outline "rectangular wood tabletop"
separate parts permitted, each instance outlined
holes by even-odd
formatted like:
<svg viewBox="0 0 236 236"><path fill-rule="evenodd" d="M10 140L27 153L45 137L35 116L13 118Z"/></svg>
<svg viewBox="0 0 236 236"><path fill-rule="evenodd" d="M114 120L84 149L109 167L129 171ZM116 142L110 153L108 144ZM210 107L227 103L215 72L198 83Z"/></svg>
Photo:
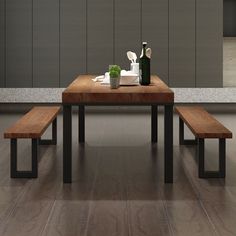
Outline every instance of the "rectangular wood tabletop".
<svg viewBox="0 0 236 236"><path fill-rule="evenodd" d="M124 104L159 104L174 103L174 94L172 90L157 76L151 76L151 84L148 86L143 86L139 85L135 86L121 86L117 89L111 89L109 85L101 85L100 82L95 82L91 80L97 76L89 75L81 75L71 83L67 89L66 88L62 95L62 100L63 104L119 104L117 103Z"/></svg>

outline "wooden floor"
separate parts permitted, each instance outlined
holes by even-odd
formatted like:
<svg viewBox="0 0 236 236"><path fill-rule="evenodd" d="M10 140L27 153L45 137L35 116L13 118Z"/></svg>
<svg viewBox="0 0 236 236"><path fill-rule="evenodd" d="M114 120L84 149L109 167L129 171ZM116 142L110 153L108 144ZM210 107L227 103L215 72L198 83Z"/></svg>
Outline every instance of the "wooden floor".
<svg viewBox="0 0 236 236"><path fill-rule="evenodd" d="M40 147L39 178L34 180L14 180L9 178L9 140L4 140L1 134L0 144L0 236L16 236L36 235L95 236L162 236L174 235L185 236L203 236L216 235L229 236L236 235L236 144L235 139L227 141L227 179L223 180L216 179L206 180L198 179L194 147L178 147L178 118L174 118L174 184L163 184L163 116L160 114L159 125L159 143L155 146L150 145L150 115L143 113L139 114L133 113L128 114L120 113L88 113L86 117L86 144L82 146L77 145L77 116L73 114L73 183L62 185L62 117L59 115L58 126L59 141L56 147ZM206 141L206 148L207 166L217 168L218 152L218 141ZM20 141L19 150L20 168L27 168L30 164L30 142ZM223 115L219 114L215 116L236 135L236 114ZM0 132L19 118L21 114L0 114Z"/></svg>

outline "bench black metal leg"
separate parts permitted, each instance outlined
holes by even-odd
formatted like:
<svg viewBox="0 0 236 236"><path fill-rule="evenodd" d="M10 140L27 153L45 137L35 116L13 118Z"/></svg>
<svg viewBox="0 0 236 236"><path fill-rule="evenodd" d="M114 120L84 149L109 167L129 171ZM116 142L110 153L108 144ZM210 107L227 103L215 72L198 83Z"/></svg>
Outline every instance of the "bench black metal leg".
<svg viewBox="0 0 236 236"><path fill-rule="evenodd" d="M17 168L17 139L11 139L11 178L37 178L38 174L38 139L32 139L32 170L30 171L18 171Z"/></svg>
<svg viewBox="0 0 236 236"><path fill-rule="evenodd" d="M38 174L38 139L32 139L32 178L37 178Z"/></svg>
<svg viewBox="0 0 236 236"><path fill-rule="evenodd" d="M205 157L204 151L205 153L204 143L204 139L198 139L198 152L199 164L198 162L199 168L199 178L225 178L225 171L226 167L225 162L226 143L224 138L220 139L219 140L219 171L205 171Z"/></svg>
<svg viewBox="0 0 236 236"><path fill-rule="evenodd" d="M41 139L41 137L39 140L39 144L42 145L56 145L57 143L57 119L56 117L52 123L52 139L50 140Z"/></svg>
<svg viewBox="0 0 236 236"><path fill-rule="evenodd" d="M183 120L179 117L179 144L182 145L195 145L197 144L197 140L195 139L187 139L189 140L184 139L184 124Z"/></svg>
<svg viewBox="0 0 236 236"><path fill-rule="evenodd" d="M226 168L226 162L225 164L226 160L226 140L222 138L223 139L219 139L219 170L220 174L219 172L221 178L225 178Z"/></svg>
<svg viewBox="0 0 236 236"><path fill-rule="evenodd" d="M179 118L179 145L184 145L184 124L181 118Z"/></svg>
<svg viewBox="0 0 236 236"><path fill-rule="evenodd" d="M152 105L151 108L151 137L152 143L157 143L158 139L158 106L156 105Z"/></svg>
<svg viewBox="0 0 236 236"><path fill-rule="evenodd" d="M79 132L78 130L79 136L79 143L84 143L85 141L85 109L84 105L79 105Z"/></svg>
<svg viewBox="0 0 236 236"><path fill-rule="evenodd" d="M205 172L205 143L204 139L199 138L198 141L198 164L199 174L199 178L204 178Z"/></svg>
<svg viewBox="0 0 236 236"><path fill-rule="evenodd" d="M72 171L72 122L71 105L64 105L63 108L63 182L66 183L71 183Z"/></svg>
<svg viewBox="0 0 236 236"><path fill-rule="evenodd" d="M17 168L17 139L11 139L11 148L10 146L11 150L10 148L11 155L10 153L11 157L11 161L10 165L11 169L11 178L16 178Z"/></svg>
<svg viewBox="0 0 236 236"><path fill-rule="evenodd" d="M164 161L165 179L165 183L173 183L173 105L165 105L164 118L164 149L165 157Z"/></svg>

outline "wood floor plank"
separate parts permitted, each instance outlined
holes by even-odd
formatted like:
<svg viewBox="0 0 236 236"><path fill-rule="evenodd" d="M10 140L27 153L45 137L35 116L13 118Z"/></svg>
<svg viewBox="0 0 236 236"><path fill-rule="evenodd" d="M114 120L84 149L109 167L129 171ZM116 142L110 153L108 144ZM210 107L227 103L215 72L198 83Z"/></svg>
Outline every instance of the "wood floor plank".
<svg viewBox="0 0 236 236"><path fill-rule="evenodd" d="M14 236L37 235L41 235L42 232L45 226L50 212L53 205L53 201L39 201L35 202L31 201L16 206L5 225L0 228L0 235L5 236Z"/></svg>
<svg viewBox="0 0 236 236"><path fill-rule="evenodd" d="M159 139L157 145L150 145L150 113L127 113L120 109L117 113L91 112L86 112L86 143L78 146L78 117L73 113L73 182L70 186L62 184L62 116L58 115L58 145L54 147L50 146L40 147L39 178L34 180L10 179L9 174L9 143L0 136L0 235L12 236L17 235L81 235L85 236L96 235L125 235L129 236L156 235L188 235L235 235L234 226L234 218L236 206L236 173L235 142L234 138L227 143L227 175L225 181L217 179L199 179L197 175L197 164L194 147L178 146L178 120L176 115L174 119L174 185L167 185L163 183L164 150L163 129L163 114L159 115ZM30 164L30 145L26 142L22 142L19 149L20 159L20 168L27 168ZM217 144L210 144L206 148L206 155L210 156L206 161L207 167L217 167L216 148ZM0 132L20 117L22 114L0 114ZM236 132L236 127L232 124L234 120L234 114L216 114L216 118L220 120L225 126ZM46 131L47 138L52 134L50 129Z"/></svg>
<svg viewBox="0 0 236 236"><path fill-rule="evenodd" d="M3 186L5 187L0 187L0 228L6 221L13 210L18 200L22 195L24 190L24 187L20 186Z"/></svg>
<svg viewBox="0 0 236 236"><path fill-rule="evenodd" d="M194 159L195 154L195 150L194 148L192 149L183 149L181 150L181 154L183 162L183 165L189 179L199 199L203 200L201 201L207 200L211 201L215 203L228 202L226 203L234 202L236 202L235 201L232 196L233 195L230 195L221 179L199 179L198 177L198 173L197 164L195 158Z"/></svg>
<svg viewBox="0 0 236 236"><path fill-rule="evenodd" d="M148 140L141 140L144 138L140 137L135 140L128 141L131 138L127 138L127 143L131 143L131 146L126 147L125 150L123 147L123 152L125 151L126 155L125 162L125 177L127 184L127 198L130 200L161 200L160 190L163 180L163 171L162 167L164 166L162 157L163 153L163 148L160 148L159 145L153 145L148 142ZM145 133L146 124L145 126L140 128L139 134L141 137L141 133ZM129 129L126 127L127 133L133 130L137 126L132 126L134 127ZM139 146L133 144L141 142ZM140 123L138 121L137 125Z"/></svg>
<svg viewBox="0 0 236 236"><path fill-rule="evenodd" d="M89 219L86 231L86 235L89 236L102 236L106 235L113 236L128 236L129 234L129 227L127 217L127 209L126 202L124 201L112 201L106 200L108 201L100 201L92 202L92 204L90 212Z"/></svg>
<svg viewBox="0 0 236 236"><path fill-rule="evenodd" d="M235 219L236 211L236 204L228 204L223 202L221 203L213 203L204 201L203 204L209 216L215 227L218 234L224 236L231 236L236 235Z"/></svg>
<svg viewBox="0 0 236 236"><path fill-rule="evenodd" d="M0 203L0 226L4 224L5 220L11 212L14 207L15 206L9 203Z"/></svg>
<svg viewBox="0 0 236 236"><path fill-rule="evenodd" d="M199 202L195 201L188 201L184 200L186 201L169 201L165 203L165 205L168 217L169 222L173 232L173 235L178 236L186 235L199 236L204 236L217 235L215 231L209 221Z"/></svg>
<svg viewBox="0 0 236 236"><path fill-rule="evenodd" d="M198 201L198 194L196 194L195 190L192 186L192 184L190 180L189 179L188 172L183 168L182 157L180 152L179 151L179 147L174 147L174 157L175 155L174 162L174 183L173 185L169 185L163 184L161 190L163 197L164 201L181 201Z"/></svg>
<svg viewBox="0 0 236 236"><path fill-rule="evenodd" d="M120 148L114 147L106 147L98 149L101 156L99 163L98 168L96 179L94 183L92 199L97 201L100 200L124 200L127 198L125 177L124 174L124 152L120 152Z"/></svg>
<svg viewBox="0 0 236 236"><path fill-rule="evenodd" d="M157 236L155 235L162 236L167 236L172 235L169 227L167 218L166 217L162 201L139 201L135 200L137 201L130 201L128 202L129 208L129 217L130 221L131 235L140 236Z"/></svg>
<svg viewBox="0 0 236 236"><path fill-rule="evenodd" d="M44 236L48 235L49 236L60 236L64 235L66 236L85 235L85 231L87 224L88 216L89 202L87 201L72 201L60 200L55 202L54 208L47 224L42 235Z"/></svg>

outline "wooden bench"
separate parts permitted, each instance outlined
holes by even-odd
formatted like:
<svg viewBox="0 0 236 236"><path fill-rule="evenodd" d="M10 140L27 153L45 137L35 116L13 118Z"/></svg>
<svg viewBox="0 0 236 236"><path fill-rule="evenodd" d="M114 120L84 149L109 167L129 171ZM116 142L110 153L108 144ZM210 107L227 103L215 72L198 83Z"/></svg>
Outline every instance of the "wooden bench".
<svg viewBox="0 0 236 236"><path fill-rule="evenodd" d="M38 144L43 145L57 145L57 116L61 108L57 106L53 106L51 107L35 107L26 114L12 126L6 130L4 134L4 138L11 139L11 178L37 178L38 172ZM32 171L17 171L17 139L32 139ZM42 140L41 138L43 134L48 127L52 123L52 140Z"/></svg>
<svg viewBox="0 0 236 236"><path fill-rule="evenodd" d="M198 169L199 178L225 178L225 160L226 144L225 140L228 138L232 138L232 132L225 127L211 115L203 108L198 106L199 107L193 106L194 107L184 106L179 106L175 108L175 109L179 116L179 141L180 145L189 145L198 144ZM219 139L219 171L205 171L204 158L205 160L204 154L205 150L204 146L205 146L204 142L206 138L209 139ZM184 137L184 122L195 136L195 140L185 140Z"/></svg>

